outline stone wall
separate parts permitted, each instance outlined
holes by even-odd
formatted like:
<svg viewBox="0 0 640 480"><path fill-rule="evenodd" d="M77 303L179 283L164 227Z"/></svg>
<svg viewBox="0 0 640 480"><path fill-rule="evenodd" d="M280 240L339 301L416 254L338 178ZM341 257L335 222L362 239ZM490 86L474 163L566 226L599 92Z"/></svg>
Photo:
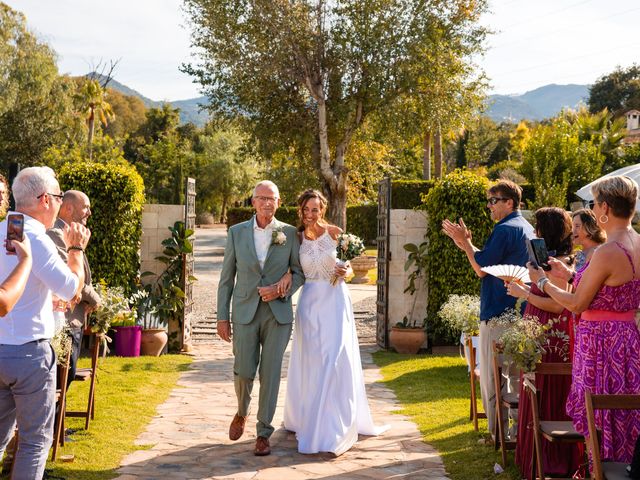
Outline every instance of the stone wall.
<svg viewBox="0 0 640 480"><path fill-rule="evenodd" d="M141 255L141 272L151 271L157 275L162 272L164 268L164 264L154 259L161 255L163 250L161 242L171 235L169 228L173 226L176 221L184 221L184 205L171 205L145 204L143 209L142 222ZM152 277L148 277L146 281L150 281Z"/></svg>
<svg viewBox="0 0 640 480"><path fill-rule="evenodd" d="M403 292L408 284L408 273L404 271L404 265L409 254L402 246L407 243L413 243L418 245L424 241L427 228L427 219L425 211L399 210L390 210L390 230L389 251L391 255L391 260L389 266L389 327L393 326L405 316L410 317L414 298L416 302L411 320L419 322L425 317L428 293L425 285L413 295Z"/></svg>

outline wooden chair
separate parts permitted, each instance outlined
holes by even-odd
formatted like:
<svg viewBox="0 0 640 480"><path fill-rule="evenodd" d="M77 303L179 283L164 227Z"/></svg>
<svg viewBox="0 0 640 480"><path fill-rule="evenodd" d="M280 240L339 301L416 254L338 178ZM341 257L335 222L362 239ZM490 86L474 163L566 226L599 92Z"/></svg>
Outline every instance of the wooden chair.
<svg viewBox="0 0 640 480"><path fill-rule="evenodd" d="M629 479L626 470L627 463L607 461L601 461L599 440L598 436L600 431L596 428L595 417L595 409L602 409L640 410L640 394L621 394L617 395L609 394L592 394L586 390L585 397L588 427L589 431L588 446L591 452L592 464L592 478L596 480L610 480Z"/></svg>
<svg viewBox="0 0 640 480"><path fill-rule="evenodd" d="M471 336L467 336L466 339L469 352L470 386L471 397L470 398L470 420L473 421L475 431L478 431L478 418L487 418L485 412L478 412L477 399L476 382L479 382L480 376L480 369L476 365L476 351L473 345Z"/></svg>
<svg viewBox="0 0 640 480"><path fill-rule="evenodd" d="M58 447L64 445L64 420L66 409L66 397L67 385L70 363L71 349L68 350L66 358L66 363L62 366L58 365L58 374L59 383L56 390L56 410L57 410L54 427L54 435L52 447L52 453L51 460L55 461L57 454Z"/></svg>
<svg viewBox="0 0 640 480"><path fill-rule="evenodd" d="M533 434L534 442L531 465L532 465L532 478L543 480L547 478L544 473L542 454L542 440L544 439L549 442L554 443L560 442L565 443L583 443L585 440L584 436L575 430L571 421L547 421L540 418L538 407L538 392L534 383L531 379L524 376L524 385L525 389L528 393L531 405L533 425ZM535 373L541 375L571 375L572 369L572 363L543 363L537 364ZM526 421L526 419L522 419L519 421Z"/></svg>
<svg viewBox="0 0 640 480"><path fill-rule="evenodd" d="M98 360L100 352L100 346L104 340L104 335L95 334L94 339L94 344L92 348L91 361L91 367L87 368L77 369L74 379L76 381L89 381L90 383L88 399L87 405L87 409L82 411L66 411L66 417L85 418L85 430L88 429L90 420L94 420L95 410L95 388L97 373Z"/></svg>
<svg viewBox="0 0 640 480"><path fill-rule="evenodd" d="M502 458L503 466L506 466L507 461L506 454L506 450L511 450L515 449L516 441L506 441L505 436L502 411L503 407L511 410L518 409L519 403L519 394L514 392L502 395L502 384L501 386L502 371L498 360L500 353L497 348L495 340L492 344L493 357L492 364L494 379L496 414L497 429L496 427L496 440L494 443L495 450L500 449Z"/></svg>

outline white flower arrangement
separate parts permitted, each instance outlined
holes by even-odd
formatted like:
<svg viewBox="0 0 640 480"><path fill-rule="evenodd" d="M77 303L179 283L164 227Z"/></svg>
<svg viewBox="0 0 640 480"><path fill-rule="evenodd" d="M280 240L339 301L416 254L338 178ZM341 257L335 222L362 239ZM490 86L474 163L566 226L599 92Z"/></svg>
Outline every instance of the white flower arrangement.
<svg viewBox="0 0 640 480"><path fill-rule="evenodd" d="M461 332L468 336L478 335L479 331L480 299L475 295L462 295L454 294L449 296L447 301L442 305L438 314L445 324L453 330Z"/></svg>
<svg viewBox="0 0 640 480"><path fill-rule="evenodd" d="M274 228L272 232L272 240L271 244L274 245L285 245L286 243L287 238L282 228L278 227L279 228Z"/></svg>
<svg viewBox="0 0 640 480"><path fill-rule="evenodd" d="M566 317L551 318L548 323L542 324L536 316L529 315L521 316L514 310L508 310L491 322L500 325L506 325L506 329L499 339L497 345L501 352L510 357L517 366L526 373L535 372L536 364L541 362L543 355L555 351L566 362L569 357L569 337L564 331L553 328L555 324L568 321Z"/></svg>
<svg viewBox="0 0 640 480"><path fill-rule="evenodd" d="M56 360L58 365L62 367L66 367L67 354L71 351L72 345L72 340L70 336L70 332L67 327L63 327L63 328L56 332L54 336L50 342L53 349L56 355Z"/></svg>

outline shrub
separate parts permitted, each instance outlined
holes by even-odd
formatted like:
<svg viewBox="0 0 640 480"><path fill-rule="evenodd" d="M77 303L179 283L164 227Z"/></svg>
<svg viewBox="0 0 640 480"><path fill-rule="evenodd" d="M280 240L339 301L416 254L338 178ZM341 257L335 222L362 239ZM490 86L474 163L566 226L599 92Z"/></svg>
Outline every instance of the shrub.
<svg viewBox="0 0 640 480"><path fill-rule="evenodd" d="M103 164L88 162L68 163L63 166L59 174L60 185L63 190L73 189L82 191L89 197L92 207L92 215L87 222L92 234L87 251L88 259L92 269L92 275L95 282L102 280L110 287L122 287L129 294L139 272L140 262L138 254L140 239L142 231L142 214L144 199L144 185L142 179L133 166L121 162L117 163L111 162Z"/></svg>
<svg viewBox="0 0 640 480"><path fill-rule="evenodd" d="M347 231L363 239L366 244L375 244L377 233L377 204L365 205L347 206ZM254 211L252 207L238 207L227 210L227 228L250 219L253 215ZM280 221L296 226L299 224L298 213L297 207L281 206L276 213L276 218Z"/></svg>
<svg viewBox="0 0 640 480"><path fill-rule="evenodd" d="M433 186L435 182L434 180L392 180L392 190L391 199L392 209L412 209L421 205L422 201L421 199L422 195L427 193Z"/></svg>
<svg viewBox="0 0 640 480"><path fill-rule="evenodd" d="M455 222L462 217L473 235L474 244L481 248L490 232L493 225L486 207L486 192L489 186L487 179L467 171L456 170L437 182L424 198L424 207L428 215L427 241L429 242L428 269L427 275L429 298L427 310L428 330L433 336L435 343L455 343L457 340L438 315L440 308L451 294L464 294L477 295L480 287L480 281L470 265L464 252L457 248L452 240L442 233L441 224L445 218Z"/></svg>

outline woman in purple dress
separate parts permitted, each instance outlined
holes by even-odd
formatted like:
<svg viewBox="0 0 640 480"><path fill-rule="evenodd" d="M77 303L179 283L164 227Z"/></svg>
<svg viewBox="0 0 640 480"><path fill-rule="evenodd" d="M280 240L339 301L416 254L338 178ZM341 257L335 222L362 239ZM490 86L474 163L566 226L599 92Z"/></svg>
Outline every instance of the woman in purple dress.
<svg viewBox="0 0 640 480"><path fill-rule="evenodd" d="M535 211L535 226L536 236L545 240L548 250L555 251L554 258L570 264L572 249L572 225L570 216L563 208L547 207ZM569 336L569 314L564 307L539 290L535 285L528 286L515 283L510 283L507 290L510 295L528 300L524 315L535 317L540 323ZM564 407L570 388L571 378L563 376L547 376L537 375L536 385L540 393L538 407L541 417L547 420L568 420ZM515 461L520 470L522 477L531 480L531 464L533 448L532 409L528 396L524 391L524 383L521 376L517 439L515 455ZM545 474L570 476L579 469L583 454L576 444L545 443L542 448L542 452ZM565 362L569 360L568 347L560 338L555 338L541 361L548 362ZM569 286L566 280L553 278L553 283L564 290Z"/></svg>
<svg viewBox="0 0 640 480"><path fill-rule="evenodd" d="M594 204L593 210L599 224L607 233L607 242L596 249L587 267L581 272L576 272L574 282L576 288L573 294L552 285L541 269L529 268L531 278L541 290L573 312L582 313L575 340L572 383L566 407L577 431L588 437L585 403L585 391L597 394L640 394L640 332L635 321L636 311L640 305L640 236L630 227L638 195L638 185L628 177L615 176L601 179L593 185ZM634 442L640 433L640 411L605 410L596 412L596 423L602 432L601 453L603 459L622 462L631 462ZM552 274L566 278L570 273L566 266L551 259Z"/></svg>

